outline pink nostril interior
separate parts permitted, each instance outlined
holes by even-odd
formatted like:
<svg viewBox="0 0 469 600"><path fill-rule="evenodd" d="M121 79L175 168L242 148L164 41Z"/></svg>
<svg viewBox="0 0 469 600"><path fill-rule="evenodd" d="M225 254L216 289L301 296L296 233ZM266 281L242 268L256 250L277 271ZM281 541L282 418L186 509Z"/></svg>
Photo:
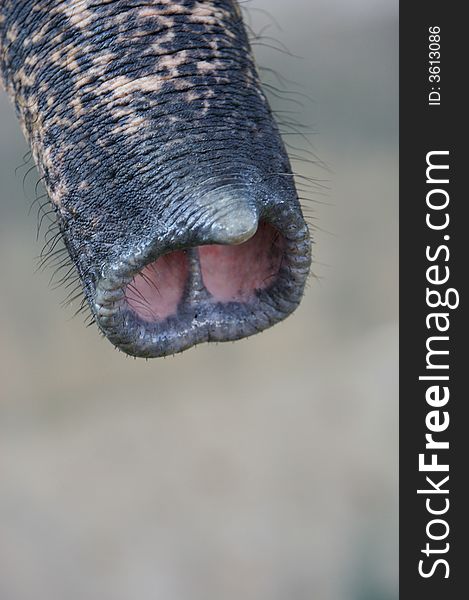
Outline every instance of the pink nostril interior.
<svg viewBox="0 0 469 600"><path fill-rule="evenodd" d="M284 239L275 228L265 223L261 223L255 235L243 244L234 246L224 245L209 245L199 247L199 253L203 280L207 289L212 295L216 301L224 302L245 300L254 295L255 291L269 287L274 281L280 268L284 250Z"/></svg>
<svg viewBox="0 0 469 600"><path fill-rule="evenodd" d="M128 304L141 319L148 321L158 321L176 313L179 302L182 298L189 271L187 257L184 251L175 251L161 257L143 268L126 287L125 295Z"/></svg>
<svg viewBox="0 0 469 600"><path fill-rule="evenodd" d="M265 223L260 223L256 234L247 241L239 245L207 245L197 247L202 277L206 290L210 293L212 301L225 303L247 301L255 295L256 290L262 290L274 283L280 269L285 249L285 240L276 229ZM189 262L185 251L179 250L162 256L142 269L126 287L125 293L128 306L143 320L151 322L161 321L169 316L177 313L179 303L183 300L189 276Z"/></svg>

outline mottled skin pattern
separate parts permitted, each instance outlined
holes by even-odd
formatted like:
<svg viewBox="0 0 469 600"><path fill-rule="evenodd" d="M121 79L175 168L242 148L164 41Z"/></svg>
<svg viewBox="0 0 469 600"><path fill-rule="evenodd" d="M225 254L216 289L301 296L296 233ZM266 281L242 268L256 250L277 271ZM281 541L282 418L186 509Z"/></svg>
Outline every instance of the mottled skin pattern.
<svg viewBox="0 0 469 600"><path fill-rule="evenodd" d="M4 87L15 104L19 118L51 200L69 252L100 328L115 345L135 356L159 356L179 351L202 341L235 339L257 332L287 316L299 304L310 263L309 236L301 214L286 153L267 102L262 91L239 8L234 0L0 0L0 70ZM231 238L217 223L231 205L235 219L244 206L280 230L286 241L286 254L275 293L255 301L264 303L250 322L247 316L255 313L254 307L203 305L195 314L185 311L147 333L123 304L123 285L144 265L167 251L210 243L240 243L242 235ZM220 189L225 193L223 203L216 199Z"/></svg>

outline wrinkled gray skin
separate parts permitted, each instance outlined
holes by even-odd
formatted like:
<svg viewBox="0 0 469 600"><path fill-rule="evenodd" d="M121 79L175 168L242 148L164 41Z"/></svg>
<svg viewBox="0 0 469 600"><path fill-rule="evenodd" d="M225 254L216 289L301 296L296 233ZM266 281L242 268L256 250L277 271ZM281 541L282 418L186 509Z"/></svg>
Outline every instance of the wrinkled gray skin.
<svg viewBox="0 0 469 600"><path fill-rule="evenodd" d="M82 281L84 292L100 329L114 345L131 355L149 357L171 354L201 342L235 340L258 332L288 316L299 305L310 266L310 241L293 182L290 165L270 109L262 91L239 7L234 0L0 0L0 70L4 87L12 99L47 190L72 261ZM282 240L276 251L282 253L280 265L269 286L261 286L248 297L218 300L204 284L197 247L209 244L238 245L253 237L260 222L274 228ZM126 287L144 266L173 251L183 249L189 271L176 311L154 323L141 318L126 302Z"/></svg>

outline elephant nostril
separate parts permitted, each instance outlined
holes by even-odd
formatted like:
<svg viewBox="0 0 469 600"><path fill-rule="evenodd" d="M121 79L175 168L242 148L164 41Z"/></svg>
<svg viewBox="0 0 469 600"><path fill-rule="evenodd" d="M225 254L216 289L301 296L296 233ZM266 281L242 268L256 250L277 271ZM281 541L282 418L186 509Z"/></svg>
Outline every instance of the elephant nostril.
<svg viewBox="0 0 469 600"><path fill-rule="evenodd" d="M235 245L215 244L200 246L186 250L178 250L165 254L142 268L125 287L126 305L144 322L161 322L171 315L176 315L185 304L244 302L255 296L256 291L268 288L274 281L279 272L285 247L284 237L270 224L261 223L258 228L256 223L256 232L247 241ZM198 281L191 272L197 268L200 272L202 285L206 293L195 301L191 286L195 286ZM188 252L196 261L188 261Z"/></svg>
<svg viewBox="0 0 469 600"><path fill-rule="evenodd" d="M214 299L221 302L242 301L252 297L257 291L269 287L274 281L279 272L285 248L285 241L282 235L273 227L266 223L260 223L256 233L241 245L208 245L199 247L199 253L202 277L206 288Z"/></svg>
<svg viewBox="0 0 469 600"><path fill-rule="evenodd" d="M129 308L143 320L149 322L160 321L177 312L178 306L183 297L189 273L189 265L185 251L178 250L162 256L144 267L134 277L125 289L125 297Z"/></svg>

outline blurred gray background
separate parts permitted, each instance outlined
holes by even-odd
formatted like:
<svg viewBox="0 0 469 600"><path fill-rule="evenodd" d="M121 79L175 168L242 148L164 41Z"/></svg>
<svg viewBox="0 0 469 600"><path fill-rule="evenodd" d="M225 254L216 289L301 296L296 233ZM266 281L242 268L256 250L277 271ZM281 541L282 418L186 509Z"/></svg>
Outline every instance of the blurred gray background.
<svg viewBox="0 0 469 600"><path fill-rule="evenodd" d="M305 206L315 241L315 272L300 310L285 322L256 337L232 344L201 346L176 357L147 361L127 359L73 314L78 306L60 308L66 291L49 289L50 271L34 273L43 235L37 242L35 209L28 215L38 177L34 170L22 181L31 163L20 169L27 147L6 96L0 92L0 600L388 600L397 598L397 325L398 51L397 0L253 0L247 3L252 28L285 44L297 59L256 43L258 65L275 69L290 80L284 100L272 99L276 110L296 110L295 118L309 130L314 151L328 167L294 162L297 172L321 180L322 187L310 188ZM308 148L300 135L286 136L290 144ZM287 99L301 99L303 108ZM262 11L268 10L280 28ZM264 71L267 82L276 78Z"/></svg>

